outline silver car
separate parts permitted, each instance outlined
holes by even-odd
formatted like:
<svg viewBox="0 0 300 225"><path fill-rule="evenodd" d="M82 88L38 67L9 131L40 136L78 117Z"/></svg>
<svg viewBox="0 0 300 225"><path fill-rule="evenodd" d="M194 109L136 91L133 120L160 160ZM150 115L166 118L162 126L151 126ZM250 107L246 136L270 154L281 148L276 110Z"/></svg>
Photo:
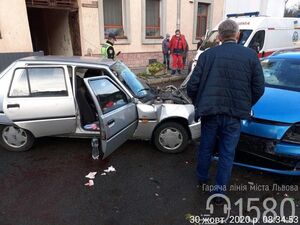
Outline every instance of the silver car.
<svg viewBox="0 0 300 225"><path fill-rule="evenodd" d="M183 151L191 139L197 139L200 135L200 122L194 122L194 108L185 94L184 90L170 86L162 90L151 88L141 82L122 62L104 59L77 57L62 57L47 56L43 57L32 57L21 59L15 62L0 74L0 143L5 149L13 151L22 151L29 150L33 145L36 138L47 136L58 136L88 138L99 138L101 142L101 148L104 158L108 156L128 139L151 140L158 149L164 152L175 153Z"/></svg>

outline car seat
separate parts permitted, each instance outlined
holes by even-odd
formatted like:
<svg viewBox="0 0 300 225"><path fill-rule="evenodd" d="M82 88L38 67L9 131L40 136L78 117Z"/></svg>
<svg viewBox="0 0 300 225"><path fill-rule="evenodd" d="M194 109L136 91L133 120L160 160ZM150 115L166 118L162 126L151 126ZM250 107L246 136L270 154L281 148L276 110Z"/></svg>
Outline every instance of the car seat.
<svg viewBox="0 0 300 225"><path fill-rule="evenodd" d="M96 116L96 114L95 110L92 109L91 105L88 100L89 93L88 93L82 78L78 76L76 76L76 96L77 102L79 106L80 115L81 117L81 121L82 125L92 123L98 120Z"/></svg>

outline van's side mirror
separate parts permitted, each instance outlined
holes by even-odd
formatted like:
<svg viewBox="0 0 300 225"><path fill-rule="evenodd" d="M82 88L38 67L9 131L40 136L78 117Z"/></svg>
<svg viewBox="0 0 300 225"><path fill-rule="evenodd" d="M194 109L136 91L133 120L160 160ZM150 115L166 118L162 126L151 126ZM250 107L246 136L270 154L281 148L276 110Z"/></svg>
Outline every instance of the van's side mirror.
<svg viewBox="0 0 300 225"><path fill-rule="evenodd" d="M260 44L258 42L254 42L251 47L252 49L256 51L257 55L258 54L261 48L260 49Z"/></svg>

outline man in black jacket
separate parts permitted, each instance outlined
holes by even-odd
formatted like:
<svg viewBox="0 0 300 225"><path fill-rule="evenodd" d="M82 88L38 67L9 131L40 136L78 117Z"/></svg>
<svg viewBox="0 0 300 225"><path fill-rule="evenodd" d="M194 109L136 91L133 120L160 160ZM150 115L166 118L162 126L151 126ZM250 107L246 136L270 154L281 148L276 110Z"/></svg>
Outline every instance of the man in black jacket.
<svg viewBox="0 0 300 225"><path fill-rule="evenodd" d="M215 192L220 193L226 191L230 178L235 153L235 149L239 140L240 132L240 120L250 117L251 108L259 99L264 94L264 78L262 68L255 51L237 44L239 33L239 29L237 23L232 20L228 19L220 24L218 28L219 35L222 45L207 50L200 55L196 66L187 85L187 93L192 100L195 107L195 119L198 120L201 116L201 136L198 154L197 176L200 183L204 183L208 180L208 176L213 148L217 147L219 151L219 158L216 179Z"/></svg>

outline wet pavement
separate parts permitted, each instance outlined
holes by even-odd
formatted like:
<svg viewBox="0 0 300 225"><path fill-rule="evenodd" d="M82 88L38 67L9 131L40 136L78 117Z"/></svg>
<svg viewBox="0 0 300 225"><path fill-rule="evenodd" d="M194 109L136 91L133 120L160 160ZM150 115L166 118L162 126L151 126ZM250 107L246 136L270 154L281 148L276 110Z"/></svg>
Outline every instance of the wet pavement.
<svg viewBox="0 0 300 225"><path fill-rule="evenodd" d="M210 213L206 208L206 202L210 195L208 191L209 186L203 187L198 187L195 175L195 143L191 144L186 151L180 154L167 154L159 152L149 142L135 141L129 141L104 161L100 160L96 161L92 160L91 155L90 141L83 139L51 138L44 138L38 140L35 146L31 151L20 153L8 152L0 148L0 225L161 225L177 225L192 224L186 219ZM233 204L240 198L244 199L242 211L243 215L252 216L246 210L248 198L259 198L255 203L259 208L260 212L264 213L263 201L269 197L275 199L277 213L284 198L292 198L295 205L295 214L300 216L299 200L300 192L295 190L266 190L267 186L271 188L273 184L284 185L300 185L300 179L296 179L247 169L234 166L232 178L232 190L227 193L232 203L231 215L238 215L240 206ZM88 187L84 185L88 180L85 176L90 172L98 172L94 180L94 186ZM100 176L109 166L113 166L117 171ZM288 203L284 205L284 213L287 217L292 210ZM224 209L216 207L217 215L224 214ZM212 162L212 173L216 172L216 162ZM244 223L230 223L234 224L246 224Z"/></svg>

